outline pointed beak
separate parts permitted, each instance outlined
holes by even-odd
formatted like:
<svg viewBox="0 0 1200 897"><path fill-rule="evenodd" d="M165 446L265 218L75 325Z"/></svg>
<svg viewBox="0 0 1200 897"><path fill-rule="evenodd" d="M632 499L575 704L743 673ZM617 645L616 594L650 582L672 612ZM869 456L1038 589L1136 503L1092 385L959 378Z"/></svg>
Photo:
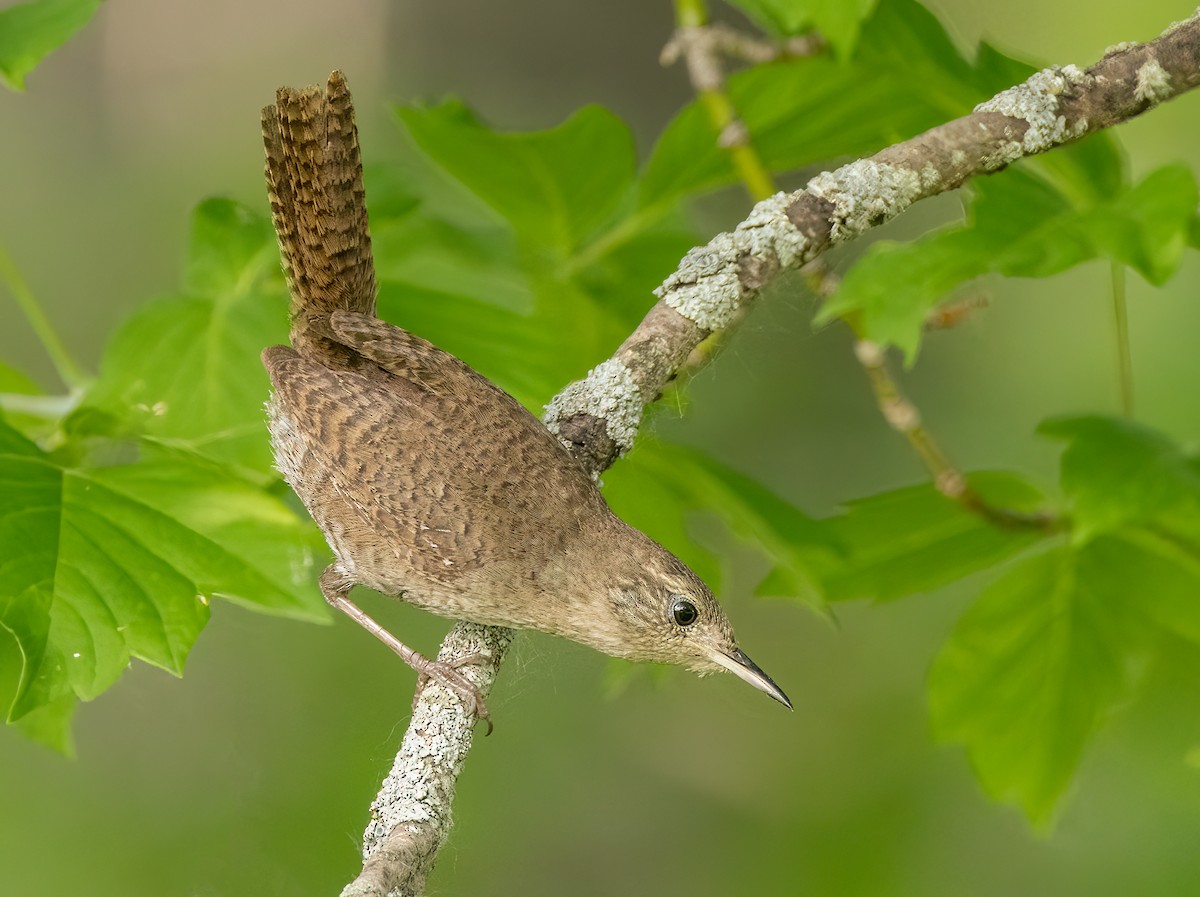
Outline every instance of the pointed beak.
<svg viewBox="0 0 1200 897"><path fill-rule="evenodd" d="M740 678L764 692L791 710L792 704L786 695L763 670L742 651L736 648L728 654L717 651L710 655L714 661Z"/></svg>

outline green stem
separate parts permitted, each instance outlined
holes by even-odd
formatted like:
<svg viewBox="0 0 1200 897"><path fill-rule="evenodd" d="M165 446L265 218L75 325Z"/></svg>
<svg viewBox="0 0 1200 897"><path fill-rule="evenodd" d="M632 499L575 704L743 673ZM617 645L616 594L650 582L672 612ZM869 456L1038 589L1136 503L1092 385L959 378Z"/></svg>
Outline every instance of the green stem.
<svg viewBox="0 0 1200 897"><path fill-rule="evenodd" d="M1114 329L1117 360L1118 383L1121 413L1126 417L1132 417L1134 412L1132 363L1127 309L1125 267L1121 262L1113 261L1111 267Z"/></svg>
<svg viewBox="0 0 1200 897"><path fill-rule="evenodd" d="M704 0L675 0L676 21L677 27L701 27L707 25L709 21L708 11Z"/></svg>
<svg viewBox="0 0 1200 897"><path fill-rule="evenodd" d="M777 190L771 173L753 147L747 143L737 143L726 148L730 161L748 193L755 202L772 196ZM720 87L716 89L697 89L698 99L706 111L712 127L719 137L739 118L727 91ZM705 0L675 0L676 25L680 28L708 26L710 19Z"/></svg>
<svg viewBox="0 0 1200 897"><path fill-rule="evenodd" d="M60 378L67 387L73 389L82 388L89 379L69 353L6 251L0 246L0 281L6 285L13 298L24 314L55 367Z"/></svg>
<svg viewBox="0 0 1200 897"><path fill-rule="evenodd" d="M747 143L737 143L725 149L738 176L751 198L757 202L772 196L777 190L772 176L753 147ZM722 90L704 90L699 92L699 100L705 108L716 133L720 136L737 118L736 111L727 93Z"/></svg>

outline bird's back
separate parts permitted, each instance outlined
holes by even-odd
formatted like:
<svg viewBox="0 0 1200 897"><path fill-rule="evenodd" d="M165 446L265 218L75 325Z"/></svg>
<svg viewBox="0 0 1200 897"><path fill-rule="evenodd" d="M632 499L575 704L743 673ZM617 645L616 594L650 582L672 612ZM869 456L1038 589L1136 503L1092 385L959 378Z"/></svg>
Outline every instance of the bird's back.
<svg viewBox="0 0 1200 897"><path fill-rule="evenodd" d="M584 521L604 521L611 515L591 480L549 432L515 400L459 360L408 332L363 315L334 315L337 337L366 363L339 370L284 346L268 349L263 356L275 390L270 404L271 430L280 469L325 532L348 578L447 616L520 625L504 607L506 596L558 577L549 567L568 555L571 541L586 537ZM551 520L545 509L558 509Z"/></svg>

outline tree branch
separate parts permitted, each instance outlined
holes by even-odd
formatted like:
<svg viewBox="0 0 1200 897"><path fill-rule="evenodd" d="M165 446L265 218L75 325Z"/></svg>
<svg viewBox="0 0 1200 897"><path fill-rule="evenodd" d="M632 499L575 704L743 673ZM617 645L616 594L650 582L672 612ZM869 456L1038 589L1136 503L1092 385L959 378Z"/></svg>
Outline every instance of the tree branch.
<svg viewBox="0 0 1200 897"><path fill-rule="evenodd" d="M423 687L418 686L412 718L392 769L371 806L371 820L364 835L364 867L360 875L342 891L342 897L418 896L450 829L455 783L474 738L474 719L457 696L431 679ZM472 657L475 661L460 667L486 700L513 635L512 630L460 622L447 634L437 658L440 662L456 662Z"/></svg>
<svg viewBox="0 0 1200 897"><path fill-rule="evenodd" d="M722 52L726 52L728 39L720 26L710 24L705 0L675 0L677 31L663 52L664 64L683 56L687 61L690 81L733 165L753 201L763 200L778 191L773 177L750 142L749 135L725 89ZM938 492L996 524L1008 527L1033 527L1045 529L1055 524L1050 516L1020 514L989 505L969 484L966 478L950 461L924 423L916 406L904 396L887 366L883 347L858 337L857 321L846 321L856 335L855 356L865 369L883 419L906 439L928 471ZM833 296L841 280L826 265L823 256L816 257L802 269L810 289L823 300ZM706 363L712 355L717 341L723 341L731 335L748 306L743 303L725 328L710 335L689 357L688 370ZM726 139L731 132L740 136L737 140Z"/></svg>
<svg viewBox="0 0 1200 897"><path fill-rule="evenodd" d="M783 270L799 268L829 249L889 220L916 201L957 188L974 175L994 172L1013 162L1127 120L1200 83L1200 19L1199 15L1174 25L1152 42L1115 48L1085 72L1074 66L1047 69L977 107L974 112L831 172L816 175L800 192L780 193L757 204L744 222L687 253L677 270L655 291L660 299L612 357L558 395L546 408L545 424L595 477L633 446L644 405L655 400L703 339L721 328ZM394 766L372 808L373 818L364 838L364 872L342 892L343 897L418 895L448 831L455 784L473 737L472 722L453 695L431 680L418 688L414 714ZM439 659L452 659L480 652L487 662L463 668L487 694L512 635L510 631L458 623L444 641Z"/></svg>

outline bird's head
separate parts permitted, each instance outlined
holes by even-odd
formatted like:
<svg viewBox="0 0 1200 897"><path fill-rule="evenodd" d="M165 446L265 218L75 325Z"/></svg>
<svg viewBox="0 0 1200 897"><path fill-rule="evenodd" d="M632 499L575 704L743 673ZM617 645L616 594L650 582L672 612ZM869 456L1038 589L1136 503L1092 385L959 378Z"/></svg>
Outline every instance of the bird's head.
<svg viewBox="0 0 1200 897"><path fill-rule="evenodd" d="M707 585L684 564L656 543L643 536L653 549L636 552L630 563L615 564L608 582L605 645L595 644L608 653L639 661L679 664L703 675L720 670L731 672L791 709L792 705L783 691L738 646L729 620Z"/></svg>

